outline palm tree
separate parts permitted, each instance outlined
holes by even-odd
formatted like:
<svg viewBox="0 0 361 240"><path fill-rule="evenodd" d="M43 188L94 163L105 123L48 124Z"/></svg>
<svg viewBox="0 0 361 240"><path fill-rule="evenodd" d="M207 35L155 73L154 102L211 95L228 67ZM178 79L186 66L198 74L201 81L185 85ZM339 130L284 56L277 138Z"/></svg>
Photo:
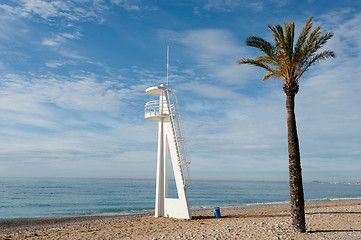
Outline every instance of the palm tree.
<svg viewBox="0 0 361 240"><path fill-rule="evenodd" d="M299 90L299 79L311 66L320 61L328 58L335 57L335 53L330 50L318 52L327 42L334 35L330 32L322 33L320 26L317 27L311 32L314 17L310 17L307 21L300 34L295 45L294 42L294 32L295 26L294 22L289 23L285 22L283 27L279 25L268 25L273 35L275 45L259 37L253 36L247 38L246 45L257 48L265 54L252 59L247 58L238 60L238 64L251 64L266 69L267 71L263 78L263 82L272 76L283 80L283 90L286 95L287 123L288 129L289 176L291 216L293 229L301 233L306 231L305 223L304 200L299 144L296 125L295 112L294 113L295 96Z"/></svg>

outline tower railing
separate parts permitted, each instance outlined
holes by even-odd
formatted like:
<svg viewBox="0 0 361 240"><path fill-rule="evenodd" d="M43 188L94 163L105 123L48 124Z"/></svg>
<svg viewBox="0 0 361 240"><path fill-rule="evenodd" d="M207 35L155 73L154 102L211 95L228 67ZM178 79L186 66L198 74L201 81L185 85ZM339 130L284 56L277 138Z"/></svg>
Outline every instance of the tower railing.
<svg viewBox="0 0 361 240"><path fill-rule="evenodd" d="M169 115L169 112L174 112L171 114L175 115L174 114L175 109L173 104L168 106L167 100L162 100L164 101L158 100L153 100L155 101L150 101L145 104L145 118L152 117L161 116L165 116ZM162 105L163 103L163 107Z"/></svg>

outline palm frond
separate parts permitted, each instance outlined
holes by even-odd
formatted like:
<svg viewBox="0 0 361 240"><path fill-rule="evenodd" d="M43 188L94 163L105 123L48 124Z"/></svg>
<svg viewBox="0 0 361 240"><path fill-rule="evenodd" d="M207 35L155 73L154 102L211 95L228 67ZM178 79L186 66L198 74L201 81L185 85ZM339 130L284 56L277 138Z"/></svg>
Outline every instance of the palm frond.
<svg viewBox="0 0 361 240"><path fill-rule="evenodd" d="M272 71L272 68L271 68L266 64L261 61L256 61L255 59L251 59L247 58L246 59L242 59L238 60L238 64L248 64L253 65L264 68L265 69L268 71Z"/></svg>
<svg viewBox="0 0 361 240"><path fill-rule="evenodd" d="M327 50L320 53L316 54L311 58L310 58L308 62L303 66L302 71L303 72L307 71L309 67L318 62L322 60L324 60L328 58L334 58L336 56L334 52L329 50Z"/></svg>
<svg viewBox="0 0 361 240"><path fill-rule="evenodd" d="M278 25L272 26L273 25L269 25L269 27L272 31L272 32L275 42L276 46L274 47L279 50L280 49L284 49L284 45L285 39L283 30L282 26Z"/></svg>
<svg viewBox="0 0 361 240"><path fill-rule="evenodd" d="M277 61L275 61L275 59L270 57L269 55L260 55L262 56L258 56L253 60L260 62L262 62L266 64L274 66L278 66L279 64L279 62Z"/></svg>
<svg viewBox="0 0 361 240"><path fill-rule="evenodd" d="M308 60L314 56L318 50L319 50L326 44L328 40L332 38L333 34L334 33L328 32L324 34L319 36L314 42L312 45L308 46L308 48L305 47L303 50L303 58Z"/></svg>
<svg viewBox="0 0 361 240"><path fill-rule="evenodd" d="M331 32L326 32L326 33L319 37L317 40L315 47L319 49L323 47L327 42L329 40L333 37L333 33Z"/></svg>
<svg viewBox="0 0 361 240"><path fill-rule="evenodd" d="M285 26L284 31L285 31L284 35L285 35L284 55L285 66L286 66L288 74L291 75L292 75L293 69L293 63L292 65L293 59L293 51L294 35L294 31L295 27L294 22L289 23L285 22Z"/></svg>
<svg viewBox="0 0 361 240"><path fill-rule="evenodd" d="M302 55L307 57L308 56L309 56L316 52L317 50L315 47L316 44L321 34L321 29L319 25L316 29L311 32L305 44L302 49L303 52Z"/></svg>
<svg viewBox="0 0 361 240"><path fill-rule="evenodd" d="M268 79L272 77L278 77L278 72L276 71L267 71L267 72L264 76L262 80L262 81L266 81Z"/></svg>
<svg viewBox="0 0 361 240"><path fill-rule="evenodd" d="M286 21L285 24L285 46L288 57L291 58L293 54L293 49L294 35L294 31L295 27L294 22L291 22L289 25ZM291 59L290 60L291 62Z"/></svg>
<svg viewBox="0 0 361 240"><path fill-rule="evenodd" d="M298 60L300 57L302 53L301 49L302 49L306 41L308 34L309 34L312 27L313 21L313 17L310 17L307 21L300 34L298 38L297 42L295 46L294 53L294 60Z"/></svg>
<svg viewBox="0 0 361 240"><path fill-rule="evenodd" d="M253 36L246 38L246 45L249 46L254 47L259 49L275 61L277 60L277 59L274 53L275 51L274 52L275 47L272 44L265 40L261 38Z"/></svg>

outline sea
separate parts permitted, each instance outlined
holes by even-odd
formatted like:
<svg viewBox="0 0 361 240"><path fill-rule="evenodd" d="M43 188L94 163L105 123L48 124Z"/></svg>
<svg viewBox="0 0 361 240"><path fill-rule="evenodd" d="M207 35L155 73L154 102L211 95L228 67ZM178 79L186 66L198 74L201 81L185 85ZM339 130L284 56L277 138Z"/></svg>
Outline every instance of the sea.
<svg viewBox="0 0 361 240"><path fill-rule="evenodd" d="M71 178L0 178L0 220L11 220L57 218L81 216L113 215L150 212L154 210L155 198L155 180L127 179ZM213 209L213 207L227 207L258 204L283 203L289 202L289 189L288 182L229 181L217 181L193 180L187 191L189 202L191 209ZM316 182L304 183L305 201L361 198L361 185L343 184L328 184ZM169 189L169 197L176 197L175 185L170 184Z"/></svg>

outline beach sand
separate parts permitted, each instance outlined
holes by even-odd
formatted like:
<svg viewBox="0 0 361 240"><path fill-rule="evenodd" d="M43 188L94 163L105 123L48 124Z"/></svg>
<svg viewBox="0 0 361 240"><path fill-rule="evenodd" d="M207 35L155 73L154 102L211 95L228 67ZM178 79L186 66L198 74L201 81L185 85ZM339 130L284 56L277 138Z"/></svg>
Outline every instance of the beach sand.
<svg viewBox="0 0 361 240"><path fill-rule="evenodd" d="M273 239L328 239L348 239L352 240L361 239L361 199L357 200L346 200L318 201L306 203L306 217L307 233L296 233L291 230L288 204L257 205L226 208L221 208L222 218L218 219L214 218L213 209L192 210L193 220L184 220L168 218L155 218L151 213L114 216L99 216L41 220L7 221L0 222L0 239L141 239L153 240L159 239Z"/></svg>

